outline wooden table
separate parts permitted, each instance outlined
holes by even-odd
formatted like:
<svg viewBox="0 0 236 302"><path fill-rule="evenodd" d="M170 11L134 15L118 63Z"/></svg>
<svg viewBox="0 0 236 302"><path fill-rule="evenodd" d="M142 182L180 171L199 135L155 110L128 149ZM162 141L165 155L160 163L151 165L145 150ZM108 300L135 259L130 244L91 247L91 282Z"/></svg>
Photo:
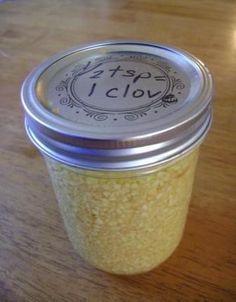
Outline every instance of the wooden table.
<svg viewBox="0 0 236 302"><path fill-rule="evenodd" d="M120 302L175 302L236 301L236 152L236 4L234 0L174 1L138 0L128 1L102 0L98 1L54 0L29 1L25 0L13 1L0 1L0 115L0 165L0 302L76 302L80 301L99 302L115 301ZM94 269L82 261L72 248L66 236L56 202L44 163L35 148L28 141L23 130L23 111L21 107L19 93L20 86L27 73L43 59L59 51L81 43L112 38L139 39L171 44L189 51L204 61L213 73L216 86L213 127L202 147L190 211L184 237L178 249L170 259L158 268L148 274L129 277L121 277L107 274Z"/></svg>

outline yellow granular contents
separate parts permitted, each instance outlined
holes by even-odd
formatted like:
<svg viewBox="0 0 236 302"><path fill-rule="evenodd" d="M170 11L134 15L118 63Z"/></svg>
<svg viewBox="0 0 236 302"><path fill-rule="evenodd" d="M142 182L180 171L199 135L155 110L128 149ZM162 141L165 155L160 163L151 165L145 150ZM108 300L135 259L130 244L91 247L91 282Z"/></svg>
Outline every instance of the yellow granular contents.
<svg viewBox="0 0 236 302"><path fill-rule="evenodd" d="M85 260L101 270L118 274L134 274L149 271L169 257L177 246L182 236L191 193L195 167L197 160L198 148L194 151L168 164L160 166L153 172L149 174L142 174L142 171L132 172L94 172L70 167L47 157L46 159L67 232L74 247Z"/></svg>

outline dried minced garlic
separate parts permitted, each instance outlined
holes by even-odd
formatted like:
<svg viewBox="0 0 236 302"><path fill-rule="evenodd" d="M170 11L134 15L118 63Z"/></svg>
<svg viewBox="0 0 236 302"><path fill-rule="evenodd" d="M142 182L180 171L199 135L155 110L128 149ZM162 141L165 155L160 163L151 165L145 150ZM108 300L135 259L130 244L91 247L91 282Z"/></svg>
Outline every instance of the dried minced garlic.
<svg viewBox="0 0 236 302"><path fill-rule="evenodd" d="M84 259L96 267L105 271L121 274L133 274L148 271L164 261L171 254L178 244L182 235L191 192L195 166L197 159L197 149L195 151L159 168L154 173L142 175L142 172L135 172L131 175L126 176L127 172L120 173L84 171L80 169L74 169L47 157L47 162L63 219L70 239L74 247Z"/></svg>

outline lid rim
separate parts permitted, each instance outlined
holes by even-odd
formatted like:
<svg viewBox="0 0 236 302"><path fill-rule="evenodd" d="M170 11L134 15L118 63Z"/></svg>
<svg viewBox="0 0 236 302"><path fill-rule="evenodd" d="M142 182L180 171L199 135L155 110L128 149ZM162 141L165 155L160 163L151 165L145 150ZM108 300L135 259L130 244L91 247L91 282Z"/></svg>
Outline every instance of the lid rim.
<svg viewBox="0 0 236 302"><path fill-rule="evenodd" d="M113 171L111 172L134 171L149 168L165 164L175 160L194 149L201 144L207 134L210 127L212 123L212 116L211 114L205 124L205 129L201 131L197 140L193 140L185 143L184 147L173 154L173 152L169 152L168 156L164 157L153 156L150 158L146 158L145 164L142 159L138 160L133 157L133 159L128 161L122 161L122 166L120 161L115 162L107 160L109 158L106 158L106 161L98 160L93 161L86 159L85 161L80 155L77 159L70 156L66 156L60 153L54 152L45 145L42 144L42 141L39 141L35 135L30 129L27 124L27 122L25 119L25 129L28 136L33 144L45 155L61 163L72 167L77 168L94 171Z"/></svg>

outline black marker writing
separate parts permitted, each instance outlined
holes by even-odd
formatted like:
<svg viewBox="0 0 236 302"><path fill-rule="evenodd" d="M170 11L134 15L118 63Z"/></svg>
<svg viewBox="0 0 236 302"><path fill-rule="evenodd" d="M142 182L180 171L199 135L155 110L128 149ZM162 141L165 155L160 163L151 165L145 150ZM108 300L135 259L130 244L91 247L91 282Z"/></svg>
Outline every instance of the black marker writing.
<svg viewBox="0 0 236 302"><path fill-rule="evenodd" d="M150 90L149 89L147 92L148 93L148 97L151 98L155 97L156 96L162 92L160 91L155 92L157 93L151 94Z"/></svg>
<svg viewBox="0 0 236 302"><path fill-rule="evenodd" d="M111 77L115 77L113 76L119 71L124 71L123 68L122 70L120 65L117 66L117 67L113 69L109 69L109 71L112 71L111 76Z"/></svg>
<svg viewBox="0 0 236 302"><path fill-rule="evenodd" d="M127 69L126 74L122 74L123 77L133 77L135 74L135 70L128 70Z"/></svg>
<svg viewBox="0 0 236 302"><path fill-rule="evenodd" d="M153 78L157 81L166 81L166 77L164 76L156 76Z"/></svg>
<svg viewBox="0 0 236 302"><path fill-rule="evenodd" d="M143 98L148 99L153 99L159 96L163 92L161 88L164 84L160 83L161 87L155 81L162 82L168 81L165 75L159 74L153 74L149 71L143 71L132 69L126 69L121 63L120 65L116 64L109 67L111 68L102 68L102 62L90 71L90 75L88 79L97 79L97 81L90 84L88 88L88 92L87 97L93 97L97 93L100 97L104 97L110 99L116 99L116 101L124 101L125 99L129 101L133 98L138 101ZM149 83L151 80L153 84L153 87L150 91L150 87ZM123 78L122 82L116 81L120 78ZM88 62L86 66L90 66L91 62ZM127 84L124 78L125 76L128 82Z"/></svg>
<svg viewBox="0 0 236 302"><path fill-rule="evenodd" d="M140 79L147 79L151 77L151 73L149 72L143 72L139 74L134 78L133 83L135 83Z"/></svg>
<svg viewBox="0 0 236 302"><path fill-rule="evenodd" d="M130 86L129 83L126 87L125 91L123 95L124 99L126 97Z"/></svg>
<svg viewBox="0 0 236 302"><path fill-rule="evenodd" d="M91 62L92 61L88 61L88 62L83 68L83 70L85 70L90 66Z"/></svg>
<svg viewBox="0 0 236 302"><path fill-rule="evenodd" d="M136 98L142 97L144 95L144 91L140 89L136 89L133 93L133 97Z"/></svg>
<svg viewBox="0 0 236 302"><path fill-rule="evenodd" d="M91 96L93 93L95 89L96 85L96 83L93 83L92 87L88 95L89 96Z"/></svg>
<svg viewBox="0 0 236 302"><path fill-rule="evenodd" d="M118 88L113 88L109 89L106 93L106 96L110 98L117 98L117 96L116 95L112 95L111 92L114 91L118 91Z"/></svg>
<svg viewBox="0 0 236 302"><path fill-rule="evenodd" d="M100 78L100 75L105 71L103 70L97 70L99 71L94 71L93 73L94 75L89 78L91 79L95 79Z"/></svg>

